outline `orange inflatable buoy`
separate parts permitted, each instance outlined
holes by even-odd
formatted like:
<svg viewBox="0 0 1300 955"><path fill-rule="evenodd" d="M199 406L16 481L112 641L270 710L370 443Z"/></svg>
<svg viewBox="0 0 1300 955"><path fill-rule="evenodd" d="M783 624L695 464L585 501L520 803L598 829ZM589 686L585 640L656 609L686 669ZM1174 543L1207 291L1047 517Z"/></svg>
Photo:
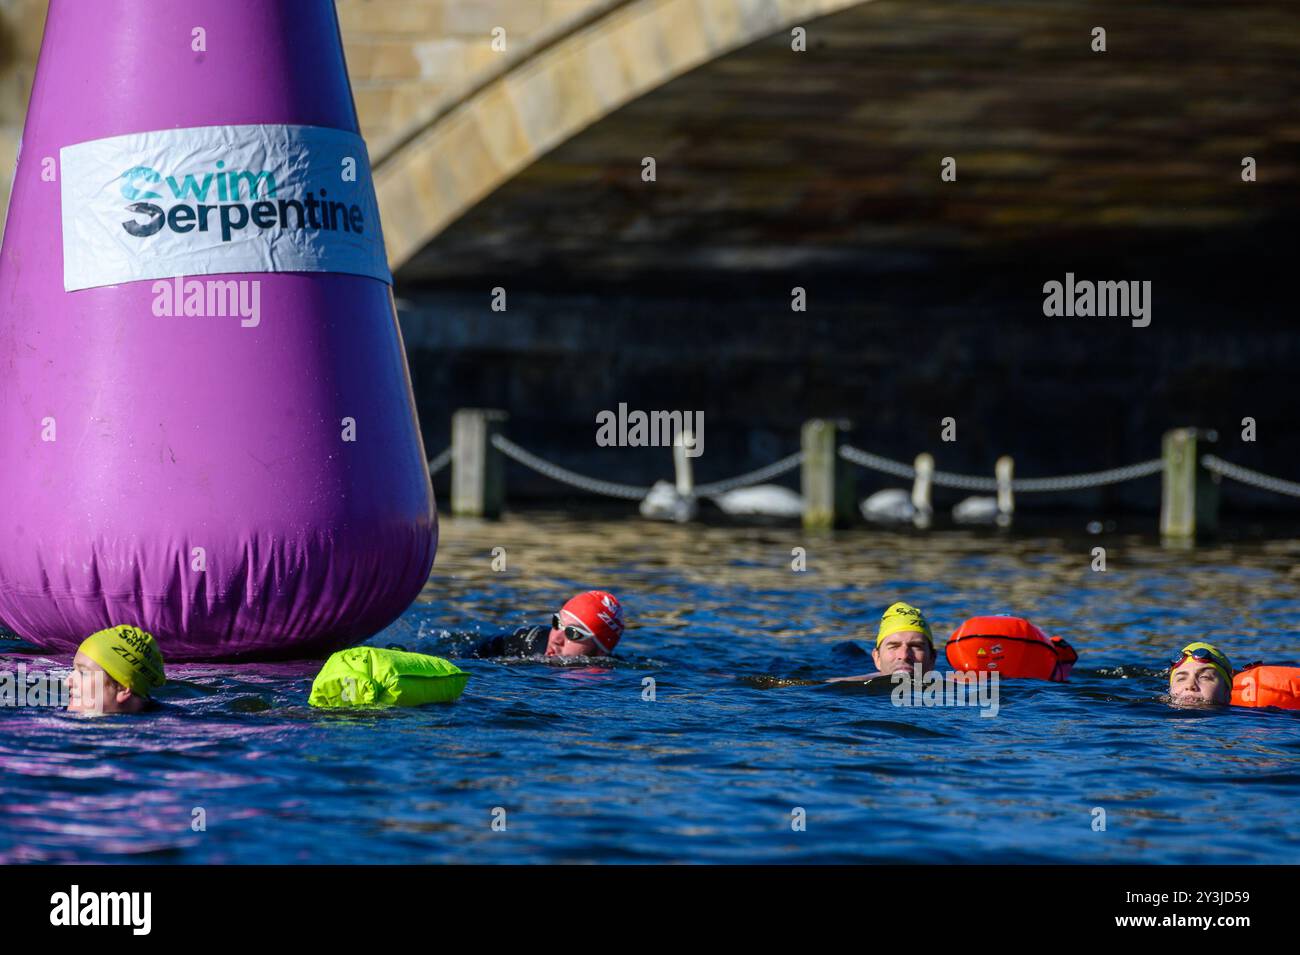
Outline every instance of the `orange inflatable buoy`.
<svg viewBox="0 0 1300 955"><path fill-rule="evenodd" d="M1274 707L1300 711L1300 667L1291 667L1254 664L1234 674L1231 697L1231 705L1251 707Z"/></svg>
<svg viewBox="0 0 1300 955"><path fill-rule="evenodd" d="M997 672L1004 676L1066 682L1078 655L1068 643L1059 637L1048 638L1039 628L1023 618L999 615L971 618L960 625L946 644L946 655L950 665L956 670Z"/></svg>

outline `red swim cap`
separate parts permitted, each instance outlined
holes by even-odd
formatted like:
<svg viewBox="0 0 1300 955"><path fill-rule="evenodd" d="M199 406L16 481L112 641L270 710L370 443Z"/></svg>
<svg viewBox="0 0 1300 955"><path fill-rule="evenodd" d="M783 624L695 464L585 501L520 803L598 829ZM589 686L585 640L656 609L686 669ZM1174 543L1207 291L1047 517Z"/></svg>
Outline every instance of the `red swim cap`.
<svg viewBox="0 0 1300 955"><path fill-rule="evenodd" d="M569 600L559 612L561 627L572 626L589 634L606 653L610 653L620 640L624 630L623 612L620 602L611 594L604 591L588 591Z"/></svg>
<svg viewBox="0 0 1300 955"><path fill-rule="evenodd" d="M956 670L997 672L1008 677L1031 678L1065 682L1078 656L1071 646L1059 637L1049 638L1037 627L1023 618L1001 615L970 618L958 627L946 645L946 655L950 665Z"/></svg>

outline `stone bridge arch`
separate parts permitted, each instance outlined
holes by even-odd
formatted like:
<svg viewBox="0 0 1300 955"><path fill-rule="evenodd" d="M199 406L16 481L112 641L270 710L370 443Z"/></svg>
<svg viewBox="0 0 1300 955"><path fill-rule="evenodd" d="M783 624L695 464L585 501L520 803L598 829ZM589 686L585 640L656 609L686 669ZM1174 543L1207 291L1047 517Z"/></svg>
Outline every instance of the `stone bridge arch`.
<svg viewBox="0 0 1300 955"><path fill-rule="evenodd" d="M473 86L412 126L371 157L391 265L396 270L465 211L551 149L632 100L705 63L763 37L870 0L604 0L567 24L564 32L542 38L505 61Z"/></svg>

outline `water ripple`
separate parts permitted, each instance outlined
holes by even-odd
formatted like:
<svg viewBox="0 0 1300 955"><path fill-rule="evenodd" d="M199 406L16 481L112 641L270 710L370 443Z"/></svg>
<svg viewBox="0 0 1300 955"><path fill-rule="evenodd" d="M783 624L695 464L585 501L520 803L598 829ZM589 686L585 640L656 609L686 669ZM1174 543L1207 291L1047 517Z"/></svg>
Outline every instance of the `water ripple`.
<svg viewBox="0 0 1300 955"><path fill-rule="evenodd" d="M805 535L796 529L660 525L537 514L496 523L446 520L437 564L420 602L370 642L462 658L478 637L544 619L573 590L606 584L623 598L631 626L619 659L602 665L459 659L472 676L464 699L454 707L325 713L305 706L316 663L170 666L169 709L153 716L89 721L41 709L0 708L0 862L148 861L214 864L253 862L1158 862L1172 864L1271 862L1300 850L1300 824L1292 810L1300 789L1300 712L1173 709L1163 699L1163 667L1180 644L1197 637L1221 641L1236 659L1300 664L1300 542L1225 542L1191 551L1168 551L1136 535L1028 537L956 532ZM921 602L941 635L972 614L1018 611L1072 642L1083 657L1068 686L1005 680L995 719L975 708L894 707L889 685L824 684L825 678L868 671L871 624L895 598ZM64 668L69 664L12 644L0 668ZM1089 553L1099 542L1107 546L1110 571L1090 573ZM496 545L510 553L508 574L491 569ZM807 573L790 570L792 548L806 548Z"/></svg>

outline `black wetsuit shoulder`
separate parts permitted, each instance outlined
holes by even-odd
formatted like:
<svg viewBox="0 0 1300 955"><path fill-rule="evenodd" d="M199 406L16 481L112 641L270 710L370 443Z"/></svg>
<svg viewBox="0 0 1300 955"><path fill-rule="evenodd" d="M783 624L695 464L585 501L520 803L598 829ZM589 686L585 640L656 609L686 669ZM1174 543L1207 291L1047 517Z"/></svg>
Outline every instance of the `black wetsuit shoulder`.
<svg viewBox="0 0 1300 955"><path fill-rule="evenodd" d="M526 657L544 654L550 629L540 626L518 628L513 633L496 635L485 638L475 645L470 656L476 658L507 657Z"/></svg>

